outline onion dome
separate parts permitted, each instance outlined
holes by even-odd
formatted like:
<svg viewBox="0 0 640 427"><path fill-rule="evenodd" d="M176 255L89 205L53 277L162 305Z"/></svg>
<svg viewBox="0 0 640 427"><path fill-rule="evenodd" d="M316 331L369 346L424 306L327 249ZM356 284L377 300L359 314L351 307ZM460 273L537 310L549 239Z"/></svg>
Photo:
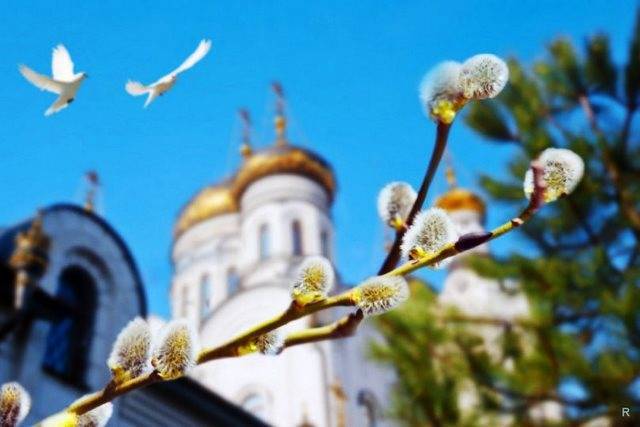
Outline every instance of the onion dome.
<svg viewBox="0 0 640 427"><path fill-rule="evenodd" d="M468 190L461 188L453 188L435 200L434 206L438 207L450 212L461 210L471 210L477 212L483 217L484 217L486 209L484 202L480 197Z"/></svg>
<svg viewBox="0 0 640 427"><path fill-rule="evenodd" d="M304 176L316 182L326 190L330 200L333 199L336 188L336 180L331 166L318 155L309 150L288 144L274 146L253 153L247 158L235 176L233 189L238 199L250 184L266 176L278 174L294 174Z"/></svg>
<svg viewBox="0 0 640 427"><path fill-rule="evenodd" d="M185 231L196 224L210 218L224 214L238 212L238 204L236 199L232 190L232 182L228 181L220 184L207 186L198 193L192 199L182 210L175 225L174 232L176 238Z"/></svg>
<svg viewBox="0 0 640 427"><path fill-rule="evenodd" d="M233 185L235 194L238 199L250 184L266 176L278 174L295 174L304 176L316 182L325 189L330 200L332 200L336 189L336 182L332 169L328 163L318 155L309 150L289 144L286 134L287 122L285 114L285 104L283 88L278 82L273 82L272 88L276 97L276 113L274 119L274 125L276 137L275 144L268 148L255 152L248 148L248 132L246 126L250 123L246 112L240 112L245 124L245 131L241 153L245 159L243 164L236 174Z"/></svg>
<svg viewBox="0 0 640 427"><path fill-rule="evenodd" d="M182 210L179 216L174 229L174 238L178 237L185 231L196 224L219 215L239 212L239 201L244 191L253 183L267 176L281 174L293 174L306 177L319 184L327 193L329 200L333 200L336 188L336 180L331 166L321 157L310 150L297 146L289 144L286 135L286 128L287 122L284 113L284 99L282 87L277 83L273 83L273 89L276 95L276 114L274 121L276 140L274 145L263 149L254 150L250 142L251 120L249 114L246 110L240 110L239 115L243 124L243 136L240 152L244 160L235 174L228 180L221 184L210 185L201 190Z"/></svg>
<svg viewBox="0 0 640 427"><path fill-rule="evenodd" d="M449 190L441 196L436 199L434 206L441 208L449 212L468 210L477 212L483 220L485 218L486 208L484 201L476 194L466 189L458 187L453 167L449 164L446 170L446 178L449 185Z"/></svg>

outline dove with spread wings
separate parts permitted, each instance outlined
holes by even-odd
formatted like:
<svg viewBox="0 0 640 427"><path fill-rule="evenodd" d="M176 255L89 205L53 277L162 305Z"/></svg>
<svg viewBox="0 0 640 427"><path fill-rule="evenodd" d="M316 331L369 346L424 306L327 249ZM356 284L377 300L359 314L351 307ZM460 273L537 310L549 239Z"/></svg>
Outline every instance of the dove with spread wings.
<svg viewBox="0 0 640 427"><path fill-rule="evenodd" d="M74 64L71 59L70 55L64 45L60 44L53 49L52 60L52 77L45 76L34 71L30 68L24 65L19 65L19 71L28 81L38 88L44 91L48 91L59 95L52 105L44 112L45 116L49 116L67 107L70 103L74 101L76 94L82 83L88 76L85 72L74 73Z"/></svg>
<svg viewBox="0 0 640 427"><path fill-rule="evenodd" d="M125 88L128 93L133 96L148 95L144 107L145 108L159 96L161 96L173 87L179 74L187 70L192 67L202 59L209 51L211 47L211 40L202 39L194 52L177 68L155 82L146 86L139 82L130 80L126 83Z"/></svg>

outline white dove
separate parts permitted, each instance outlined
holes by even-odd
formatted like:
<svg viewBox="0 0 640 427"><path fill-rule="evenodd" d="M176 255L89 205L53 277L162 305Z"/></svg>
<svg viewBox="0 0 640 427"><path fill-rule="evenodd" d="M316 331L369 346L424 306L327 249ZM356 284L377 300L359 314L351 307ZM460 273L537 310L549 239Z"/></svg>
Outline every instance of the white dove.
<svg viewBox="0 0 640 427"><path fill-rule="evenodd" d="M159 79L155 82L147 86L137 81L128 81L125 86L126 91L133 96L138 96L148 94L144 107L145 108L159 96L161 96L170 89L172 88L176 81L178 75L192 67L204 57L209 51L211 47L211 41L206 39L202 39L196 49L180 66L170 73Z"/></svg>
<svg viewBox="0 0 640 427"><path fill-rule="evenodd" d="M19 71L28 81L40 89L48 91L59 95L53 104L45 111L44 115L49 116L67 107L74 99L81 84L88 76L85 72L74 73L74 66L69 53L64 45L60 44L53 49L52 58L52 76L51 78L36 72L24 65L19 65Z"/></svg>

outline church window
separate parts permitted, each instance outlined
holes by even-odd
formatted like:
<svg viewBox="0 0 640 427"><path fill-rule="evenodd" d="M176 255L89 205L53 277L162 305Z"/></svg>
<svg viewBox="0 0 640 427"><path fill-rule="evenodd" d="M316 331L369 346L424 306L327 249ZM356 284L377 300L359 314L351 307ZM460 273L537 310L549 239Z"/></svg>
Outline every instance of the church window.
<svg viewBox="0 0 640 427"><path fill-rule="evenodd" d="M238 274L235 269L233 267L228 270L227 276L228 288L228 295L229 297L233 295L238 292L240 284L240 279Z"/></svg>
<svg viewBox="0 0 640 427"><path fill-rule="evenodd" d="M208 274L204 274L201 279L200 286L200 293L201 315L203 317L209 313L210 309L211 287L211 283L210 278Z"/></svg>
<svg viewBox="0 0 640 427"><path fill-rule="evenodd" d="M88 366L91 342L94 330L94 324L97 305L96 285L90 274L82 268L77 266L69 266L59 275L56 297L67 306L66 315L52 324L49 331L46 342L46 348L43 363L43 369L51 374L80 387L86 386L85 379L85 372Z"/></svg>
<svg viewBox="0 0 640 427"><path fill-rule="evenodd" d="M291 226L292 238L292 247L294 256L299 256L303 255L303 249L302 228L299 220L293 221Z"/></svg>
<svg viewBox="0 0 640 427"><path fill-rule="evenodd" d="M329 235L327 231L322 229L320 237L321 253L324 257L329 258L330 258L329 249Z"/></svg>
<svg viewBox="0 0 640 427"><path fill-rule="evenodd" d="M259 256L260 260L264 260L270 257L270 237L269 228L267 224L260 225L259 234Z"/></svg>

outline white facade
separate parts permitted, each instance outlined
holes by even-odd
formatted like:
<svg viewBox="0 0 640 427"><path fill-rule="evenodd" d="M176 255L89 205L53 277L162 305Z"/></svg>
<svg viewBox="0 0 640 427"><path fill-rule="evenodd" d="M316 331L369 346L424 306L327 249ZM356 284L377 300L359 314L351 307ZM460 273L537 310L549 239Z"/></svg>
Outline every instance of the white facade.
<svg viewBox="0 0 640 427"><path fill-rule="evenodd" d="M172 256L175 268L171 291L173 317L187 317L199 327L201 343L211 346L221 343L243 330L284 310L290 303L289 287L300 263L306 256L322 255L334 261L333 241L334 231L330 213L331 201L328 191L311 178L295 173L276 173L258 179L245 189L239 200L239 211L211 217L184 231L175 241ZM362 426L372 425L364 414L370 401L385 402L391 379L389 373L367 360L365 354L368 338L374 332L364 324L355 338L310 344L287 349L277 357L254 355L217 361L197 368L192 376L212 390L275 426L296 427L305 421L317 427ZM337 309L331 316L306 317L286 326L285 331L311 327L321 319L330 322L342 313ZM346 399L342 399L332 390L337 383L344 389ZM376 426L385 426L384 422L378 419Z"/></svg>

